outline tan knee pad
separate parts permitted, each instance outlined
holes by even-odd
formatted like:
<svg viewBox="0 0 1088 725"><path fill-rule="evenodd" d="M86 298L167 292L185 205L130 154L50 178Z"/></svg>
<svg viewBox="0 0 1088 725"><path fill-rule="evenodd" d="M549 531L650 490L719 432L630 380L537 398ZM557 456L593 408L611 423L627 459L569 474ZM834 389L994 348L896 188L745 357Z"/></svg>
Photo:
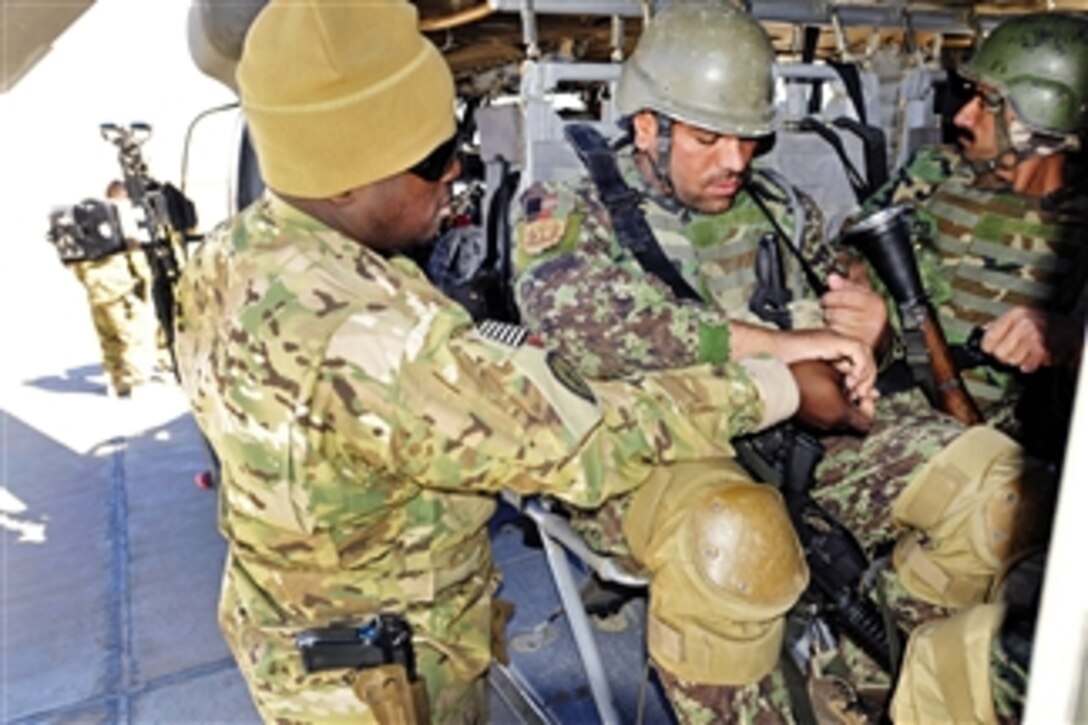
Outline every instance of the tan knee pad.
<svg viewBox="0 0 1088 725"><path fill-rule="evenodd" d="M911 529L898 540L893 561L906 589L919 599L947 607L961 607L984 600L998 571L1012 558L1044 540L1047 534L1047 513L1053 492L1053 477L1043 466L1025 456L1020 446L1006 435L989 427L977 426L966 431L925 465L906 487L892 508L895 523Z"/></svg>
<svg viewBox="0 0 1088 725"><path fill-rule="evenodd" d="M680 464L662 469L636 493L624 522L624 532L633 553L653 574L647 638L650 654L659 665L689 682L740 686L758 681L774 667L781 648L785 614L808 584L808 571L800 545L778 490L754 482L731 460L718 460L696 464Z"/></svg>
<svg viewBox="0 0 1088 725"><path fill-rule="evenodd" d="M947 619L930 622L916 628L910 637L890 711L892 721L898 723L965 723L970 722L987 723L996 721L990 677L990 659L991 645L1002 623L1005 607L997 604L976 605Z"/></svg>

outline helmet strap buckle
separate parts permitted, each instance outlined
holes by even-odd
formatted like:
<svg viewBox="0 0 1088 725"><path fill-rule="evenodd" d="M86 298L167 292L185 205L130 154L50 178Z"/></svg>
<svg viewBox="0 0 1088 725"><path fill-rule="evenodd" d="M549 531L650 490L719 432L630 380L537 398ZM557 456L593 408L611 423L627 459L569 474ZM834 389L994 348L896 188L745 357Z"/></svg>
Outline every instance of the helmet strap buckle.
<svg viewBox="0 0 1088 725"><path fill-rule="evenodd" d="M681 205L676 197L674 188L669 171L671 155L674 120L660 112L652 111L657 125L657 161L650 166L661 193L660 204L670 211L678 211Z"/></svg>

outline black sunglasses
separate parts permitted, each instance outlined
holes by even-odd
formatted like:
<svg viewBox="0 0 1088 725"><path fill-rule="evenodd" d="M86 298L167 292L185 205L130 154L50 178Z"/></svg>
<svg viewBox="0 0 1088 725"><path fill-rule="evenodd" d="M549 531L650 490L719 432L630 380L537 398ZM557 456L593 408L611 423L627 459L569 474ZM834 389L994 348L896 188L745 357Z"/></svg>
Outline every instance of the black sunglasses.
<svg viewBox="0 0 1088 725"><path fill-rule="evenodd" d="M407 171L428 182L434 183L439 181L449 171L457 154L459 143L459 135L455 133L452 137L438 146L426 157Z"/></svg>

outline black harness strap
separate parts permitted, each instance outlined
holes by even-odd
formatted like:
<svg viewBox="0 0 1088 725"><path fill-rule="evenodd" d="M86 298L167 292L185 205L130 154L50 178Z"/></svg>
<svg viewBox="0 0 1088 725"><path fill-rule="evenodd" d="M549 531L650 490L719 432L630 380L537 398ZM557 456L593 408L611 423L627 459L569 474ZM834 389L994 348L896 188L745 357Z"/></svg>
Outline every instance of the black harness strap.
<svg viewBox="0 0 1088 725"><path fill-rule="evenodd" d="M871 126L847 117L839 117L832 122L834 126L851 132L861 140L865 159L866 199L885 184L888 178L886 139L884 132L879 127Z"/></svg>
<svg viewBox="0 0 1088 725"><path fill-rule="evenodd" d="M814 133L831 146L838 158L848 178L849 183L855 195L856 199L860 202L864 201L869 191L865 178L858 170L852 162L838 134L819 120L813 117L806 117L800 120L798 126L801 131Z"/></svg>
<svg viewBox="0 0 1088 725"><path fill-rule="evenodd" d="M845 63L827 60L827 64L837 72L852 102L861 124L868 125L867 114L858 66L853 63Z"/></svg>
<svg viewBox="0 0 1088 725"><path fill-rule="evenodd" d="M612 150L603 136L594 128L585 124L570 124L565 127L565 135L586 167L609 213L617 238L623 246L630 250L644 270L654 275L669 286L678 298L699 300L703 299L681 275L662 250L639 205L642 196L627 184L621 176Z"/></svg>

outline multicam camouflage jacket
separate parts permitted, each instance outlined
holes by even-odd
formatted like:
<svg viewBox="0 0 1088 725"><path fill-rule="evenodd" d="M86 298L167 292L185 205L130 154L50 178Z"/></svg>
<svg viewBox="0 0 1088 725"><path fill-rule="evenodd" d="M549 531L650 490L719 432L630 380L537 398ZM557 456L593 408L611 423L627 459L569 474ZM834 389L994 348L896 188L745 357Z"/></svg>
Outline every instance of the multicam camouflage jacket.
<svg viewBox="0 0 1088 725"><path fill-rule="evenodd" d="M380 609L405 612L424 644L430 644L461 672L480 674L488 664L487 599L494 581L485 525L495 506L491 491L546 492L578 506L591 506L640 484L656 463L730 456L729 438L772 420L760 393L759 375L737 365L701 366L619 382L588 383L559 357L536 346L520 327L474 328L468 313L441 294L409 259L382 257L269 195L212 235L194 254L179 283L178 352L180 371L198 423L222 461L221 528L231 545L220 618L244 670L303 680L291 638L300 628L365 618ZM790 384L787 370L780 366L771 383Z"/></svg>
<svg viewBox="0 0 1088 725"><path fill-rule="evenodd" d="M922 150L864 205L866 212L893 205L913 206L912 236L925 287L938 312L949 343L963 343L976 326L984 326L1014 306L1027 306L1067 314L1073 311L1085 289L1088 271L1088 200L1082 196L1057 202L1020 195L1005 189L986 188L954 149L935 148ZM1015 376L991 367L980 367L964 373L968 387L989 420L1015 428L1009 420L1022 388Z"/></svg>
<svg viewBox="0 0 1088 725"><path fill-rule="evenodd" d="M757 284L756 251L765 236L780 246L788 243L774 237L774 228L745 187L727 212L713 215L671 210L659 201L636 166L631 150L617 153L618 166L629 187L642 195L642 209L663 251L703 300L680 300L664 282L642 268L633 253L617 240L609 214L589 176L563 183L532 186L524 192L515 230L518 304L528 325L541 331L588 374L609 378L639 370L670 368L700 362L720 362L729 359L731 320L765 324L748 308ZM822 237L822 216L811 200L798 192L799 215L778 182L758 170L752 180L764 190L766 207L792 239L798 220L802 218L801 251L824 277L831 261ZM794 298L790 308L794 328L822 326L820 312L793 256L779 246L779 256L785 272L785 285Z"/></svg>

